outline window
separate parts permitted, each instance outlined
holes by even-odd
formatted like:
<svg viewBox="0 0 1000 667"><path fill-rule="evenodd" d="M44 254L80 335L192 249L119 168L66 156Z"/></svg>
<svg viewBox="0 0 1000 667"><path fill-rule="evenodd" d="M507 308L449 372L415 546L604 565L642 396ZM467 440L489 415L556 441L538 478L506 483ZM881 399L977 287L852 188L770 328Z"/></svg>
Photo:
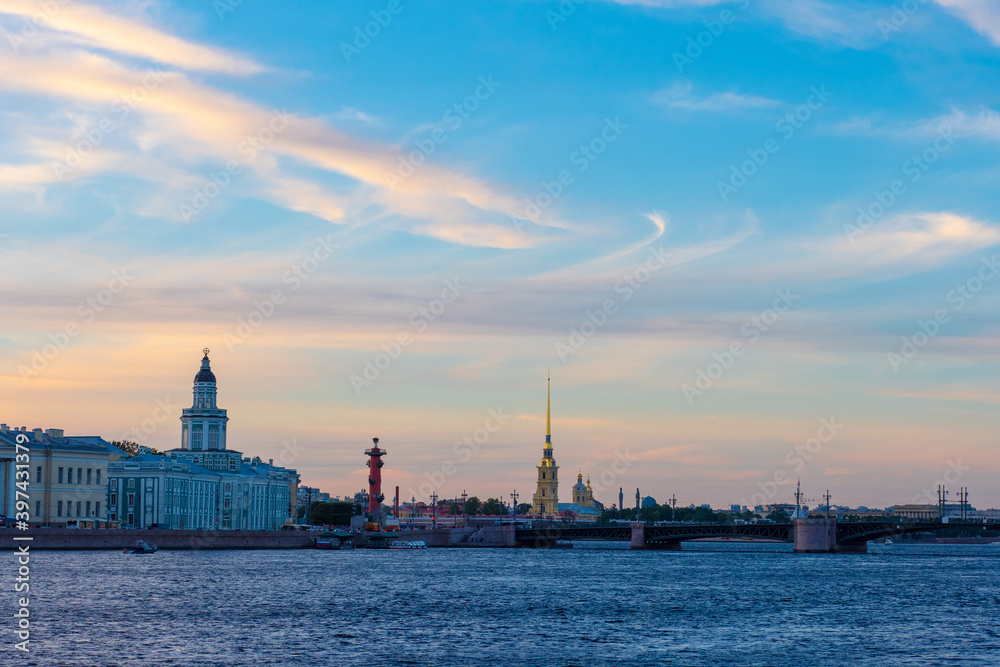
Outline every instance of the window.
<svg viewBox="0 0 1000 667"><path fill-rule="evenodd" d="M542 489L542 496L544 497L546 495L545 490L546 489Z"/></svg>
<svg viewBox="0 0 1000 667"><path fill-rule="evenodd" d="M86 512L85 516L89 517L90 515L91 517L91 502L89 501L87 502L86 503Z"/></svg>
<svg viewBox="0 0 1000 667"><path fill-rule="evenodd" d="M82 480L83 470L82 468L78 468L77 471L77 479L76 483L78 484L82 484Z"/></svg>
<svg viewBox="0 0 1000 667"><path fill-rule="evenodd" d="M117 506L117 494L115 493L111 493L110 496L110 504L113 506Z"/></svg>
<svg viewBox="0 0 1000 667"><path fill-rule="evenodd" d="M231 484L230 482L226 482L225 485L225 490L227 493L231 491Z"/></svg>
<svg viewBox="0 0 1000 667"><path fill-rule="evenodd" d="M91 486L92 480L92 470L94 469L87 469L87 484Z"/></svg>
<svg viewBox="0 0 1000 667"><path fill-rule="evenodd" d="M547 473L543 472L541 474L542 479L546 479L546 474Z"/></svg>
<svg viewBox="0 0 1000 667"><path fill-rule="evenodd" d="M102 472L99 468L96 472L96 484L101 486L102 482Z"/></svg>
<svg viewBox="0 0 1000 667"><path fill-rule="evenodd" d="M58 483L62 485L64 478L64 468L59 466L58 471Z"/></svg>
<svg viewBox="0 0 1000 667"><path fill-rule="evenodd" d="M135 479L131 477L128 481L128 488L131 489L135 487Z"/></svg>
<svg viewBox="0 0 1000 667"><path fill-rule="evenodd" d="M36 483L41 483L42 479L42 468L43 467L39 466L36 469Z"/></svg>
<svg viewBox="0 0 1000 667"><path fill-rule="evenodd" d="M127 525L132 526L134 525L134 515L130 513L129 512L127 519Z"/></svg>
<svg viewBox="0 0 1000 667"><path fill-rule="evenodd" d="M117 490L118 486L118 480L119 479L115 478L110 480L110 485L112 490Z"/></svg>
<svg viewBox="0 0 1000 667"><path fill-rule="evenodd" d="M135 503L135 494L133 493L129 493L128 496L128 505L132 507Z"/></svg>
<svg viewBox="0 0 1000 667"><path fill-rule="evenodd" d="M99 518L100 518L100 502L96 502L95 505L95 516Z"/></svg>
<svg viewBox="0 0 1000 667"><path fill-rule="evenodd" d="M231 505L231 499L227 497L224 502L224 508L226 509L230 509Z"/></svg>
<svg viewBox="0 0 1000 667"><path fill-rule="evenodd" d="M40 517L41 515L41 503L40 501L36 501L36 505L35 514L36 518Z"/></svg>
<svg viewBox="0 0 1000 667"><path fill-rule="evenodd" d="M109 515L109 520L112 522L117 522L117 514L113 512Z"/></svg>
<svg viewBox="0 0 1000 667"><path fill-rule="evenodd" d="M218 449L218 431L215 429L211 429L209 432L209 449Z"/></svg>
<svg viewBox="0 0 1000 667"><path fill-rule="evenodd" d="M232 457L229 462L229 466L231 472L236 470L236 460Z"/></svg>
<svg viewBox="0 0 1000 667"><path fill-rule="evenodd" d="M58 501L57 504L57 516L60 517L62 516L63 501Z"/></svg>
<svg viewBox="0 0 1000 667"><path fill-rule="evenodd" d="M76 504L76 516L78 517L82 516L82 505L81 501L77 501Z"/></svg>

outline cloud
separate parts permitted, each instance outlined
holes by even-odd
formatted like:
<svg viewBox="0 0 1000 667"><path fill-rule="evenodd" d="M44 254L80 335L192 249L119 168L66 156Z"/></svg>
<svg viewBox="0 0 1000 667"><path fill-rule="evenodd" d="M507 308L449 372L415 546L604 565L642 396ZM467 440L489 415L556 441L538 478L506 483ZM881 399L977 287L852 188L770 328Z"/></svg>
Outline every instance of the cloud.
<svg viewBox="0 0 1000 667"><path fill-rule="evenodd" d="M653 8L671 9L689 7L698 7L711 6L730 3L732 0L605 0L605 1L628 6L639 6Z"/></svg>
<svg viewBox="0 0 1000 667"><path fill-rule="evenodd" d="M779 101L757 96L745 95L731 91L723 93L718 93L702 97L692 94L693 85L689 82L679 82L668 88L655 93L652 98L653 103L669 110L699 112L735 112L749 109L772 108L779 106Z"/></svg>
<svg viewBox="0 0 1000 667"><path fill-rule="evenodd" d="M976 112L971 113L956 109L949 114L927 119L905 128L890 128L891 132L901 138L925 138L932 137L944 130L949 131L957 136L985 139L995 141L1000 139L1000 114L990 108L983 108Z"/></svg>
<svg viewBox="0 0 1000 667"><path fill-rule="evenodd" d="M946 264L956 258L1000 243L1000 228L956 213L948 212L926 212L898 215L877 223L861 235L855 235L849 240L846 235L791 243L799 252L784 252L783 256L799 258L784 265L784 270L773 266L772 271L811 276L812 281L888 273L895 275L908 275Z"/></svg>
<svg viewBox="0 0 1000 667"><path fill-rule="evenodd" d="M831 41L855 48L863 48L873 46L882 41L877 32L877 21L880 16L875 9L858 2L842 2L834 5L818 0L773 0L762 9L770 14L779 18L793 31L809 37Z"/></svg>
<svg viewBox="0 0 1000 667"><path fill-rule="evenodd" d="M41 4L33 0L0 0L0 13L20 17L32 23L35 28L42 26L73 35L83 44L192 71L210 71L241 75L255 74L264 70L261 66L247 59L231 55L222 50L199 45L165 33L140 21L112 15L95 6L72 2L54 2ZM30 45L30 40L21 34L9 36L16 50Z"/></svg>
<svg viewBox="0 0 1000 667"><path fill-rule="evenodd" d="M935 0L937 4L948 9L953 14L961 18L974 29L981 34L989 38L995 46L1000 46L1000 8L994 0Z"/></svg>
<svg viewBox="0 0 1000 667"><path fill-rule="evenodd" d="M266 187L244 190L294 210L310 213L334 222L345 215L344 201L361 191L393 212L419 219L411 231L458 243L494 247L529 247L538 241L528 233L514 234L505 216L521 203L480 180L437 165L424 164L410 177L389 188L386 175L396 171L402 149L357 139L319 120L276 112L223 91L192 81L182 72L158 72L155 84L149 84L149 71L132 68L93 53L72 51L26 57L0 53L0 90L71 102L81 113L106 108L141 91L141 99L129 108L144 121L129 149L141 156L155 151L189 167L196 158L221 166L234 159L245 161L244 167L266 181ZM287 175L268 155L290 157L298 163L348 177L335 187ZM249 138L266 131L274 136L263 151L253 151L252 161L241 156ZM16 178L34 184L43 175L35 166L17 171L8 167ZM92 171L109 158L100 147L85 161ZM276 133L266 129L278 115L287 127ZM482 219L491 215L507 224L491 224ZM177 201L191 200L189 194Z"/></svg>
<svg viewBox="0 0 1000 667"><path fill-rule="evenodd" d="M874 8L856 0L843 0L834 5L820 0L769 0L765 3L753 3L749 0L734 3L730 0L603 0L615 4L668 10L686 8L713 7L719 5L728 5L733 11L741 13L751 7L762 15L777 18L791 31L815 39L833 42L854 48L870 48L884 42L877 28L878 19L887 17L888 11L880 8Z"/></svg>

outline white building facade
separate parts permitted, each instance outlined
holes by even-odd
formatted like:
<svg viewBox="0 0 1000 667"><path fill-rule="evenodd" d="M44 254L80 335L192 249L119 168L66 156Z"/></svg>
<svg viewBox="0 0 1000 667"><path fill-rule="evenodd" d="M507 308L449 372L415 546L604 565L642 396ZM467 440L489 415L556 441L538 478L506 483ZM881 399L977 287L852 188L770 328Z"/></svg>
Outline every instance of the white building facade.
<svg viewBox="0 0 1000 667"><path fill-rule="evenodd" d="M34 526L65 527L104 527L107 515L107 492L109 465L123 457L122 452L99 437L93 436L66 437L62 429L12 428L0 423L0 515L15 519L17 502L18 481L27 481L29 525ZM19 477L17 464L28 464ZM28 450L18 449L19 443Z"/></svg>

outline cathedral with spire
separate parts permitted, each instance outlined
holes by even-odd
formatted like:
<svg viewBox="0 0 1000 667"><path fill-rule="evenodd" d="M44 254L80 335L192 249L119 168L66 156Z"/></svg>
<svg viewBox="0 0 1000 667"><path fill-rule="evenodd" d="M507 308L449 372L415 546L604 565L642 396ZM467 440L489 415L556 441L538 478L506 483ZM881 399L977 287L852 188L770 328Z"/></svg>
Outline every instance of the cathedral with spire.
<svg viewBox="0 0 1000 667"><path fill-rule="evenodd" d="M542 457L537 467L537 476L536 491L532 499L532 516L543 518L554 518L569 511L577 520L594 521L599 517L604 506L594 498L589 478L584 486L582 471L578 475L577 483L572 487L572 503L558 503L558 466L554 458L551 431L551 380L549 376L547 388L546 434Z"/></svg>
<svg viewBox="0 0 1000 667"><path fill-rule="evenodd" d="M551 380L549 377L547 393L546 434L542 458L537 467L538 473L536 491L533 497L532 506L532 515L539 517L555 517L558 513L558 466L554 458L551 434Z"/></svg>

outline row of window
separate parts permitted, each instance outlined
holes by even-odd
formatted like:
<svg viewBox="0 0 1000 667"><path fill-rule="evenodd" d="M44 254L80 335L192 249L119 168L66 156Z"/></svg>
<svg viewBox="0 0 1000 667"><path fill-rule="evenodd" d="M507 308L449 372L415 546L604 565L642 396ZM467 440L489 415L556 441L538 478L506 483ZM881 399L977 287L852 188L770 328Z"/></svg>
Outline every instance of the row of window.
<svg viewBox="0 0 1000 667"><path fill-rule="evenodd" d="M195 396L193 408L217 408L215 398L216 397L200 393Z"/></svg>
<svg viewBox="0 0 1000 667"><path fill-rule="evenodd" d="M94 511L91 515L91 502L82 503L80 500L75 503L75 515L73 512L73 501L68 501L65 503L66 517L100 517L101 507L101 502L93 503ZM57 506L56 517L64 517L63 513L64 505L63 501L57 501ZM36 514L40 516L40 501L36 505Z"/></svg>
<svg viewBox="0 0 1000 667"><path fill-rule="evenodd" d="M74 484L74 468L57 467L57 484ZM96 469L96 482L94 481L95 475L95 469L91 468L86 468L86 485L96 484L102 485L102 469ZM84 468L76 468L76 484L84 484ZM36 469L36 477L35 482L40 484L43 480L43 468L39 465Z"/></svg>

